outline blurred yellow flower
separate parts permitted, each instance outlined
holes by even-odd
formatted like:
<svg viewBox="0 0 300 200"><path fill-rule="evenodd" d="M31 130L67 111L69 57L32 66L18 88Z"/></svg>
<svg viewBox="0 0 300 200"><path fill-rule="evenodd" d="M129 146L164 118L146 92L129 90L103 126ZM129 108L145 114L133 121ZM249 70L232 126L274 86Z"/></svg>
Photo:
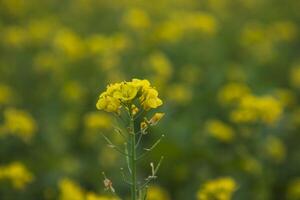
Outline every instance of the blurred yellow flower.
<svg viewBox="0 0 300 200"><path fill-rule="evenodd" d="M150 186L147 191L147 200L170 200L169 194L162 188L157 186Z"/></svg>
<svg viewBox="0 0 300 200"><path fill-rule="evenodd" d="M108 36L100 34L94 34L88 37L85 41L86 46L90 54L93 55L97 56L102 55L107 57L118 54L130 46L130 42L129 38L124 34L122 33L118 33Z"/></svg>
<svg viewBox="0 0 300 200"><path fill-rule="evenodd" d="M99 154L98 159L101 164L104 168L108 168L112 167L120 160L120 156L117 152L110 148L102 148L100 153Z"/></svg>
<svg viewBox="0 0 300 200"><path fill-rule="evenodd" d="M92 192L88 192L86 195L86 196L85 200L120 200L120 199L113 197L104 196L96 194Z"/></svg>
<svg viewBox="0 0 300 200"><path fill-rule="evenodd" d="M217 24L216 20L214 16L208 13L200 12L196 12L198 13L192 13L186 14L186 16L182 19L184 20L183 23L185 27L185 30L190 31L198 31L201 33L203 33L209 35L213 35L216 33L217 29Z"/></svg>
<svg viewBox="0 0 300 200"><path fill-rule="evenodd" d="M295 107L291 113L291 121L293 125L299 126L300 124L300 107L298 106L296 107Z"/></svg>
<svg viewBox="0 0 300 200"><path fill-rule="evenodd" d="M42 43L48 42L50 37L53 30L53 29L57 28L54 21L53 21L46 19L37 19L29 21L29 22L26 28L28 30L26 30L31 43L44 44Z"/></svg>
<svg viewBox="0 0 300 200"><path fill-rule="evenodd" d="M6 105L12 103L10 102L14 102L15 95L13 89L7 85L3 84L0 83L0 106L2 105Z"/></svg>
<svg viewBox="0 0 300 200"><path fill-rule="evenodd" d="M162 41L160 40L172 43L176 42L182 38L183 32L183 28L172 20L168 20L160 24L154 34L154 38L157 40Z"/></svg>
<svg viewBox="0 0 300 200"><path fill-rule="evenodd" d="M297 64L293 66L290 70L290 82L292 86L299 89L300 87L300 64Z"/></svg>
<svg viewBox="0 0 300 200"><path fill-rule="evenodd" d="M260 160L258 160L253 157L248 156L244 156L242 160L241 165L242 169L246 172L249 172L247 173L258 175L256 174L261 174L262 170L262 164L258 161Z"/></svg>
<svg viewBox="0 0 300 200"><path fill-rule="evenodd" d="M297 26L294 22L290 21L277 21L273 23L272 23L269 29L270 35L276 40L291 41L296 38L297 34Z"/></svg>
<svg viewBox="0 0 300 200"><path fill-rule="evenodd" d="M85 196L84 191L78 184L70 179L66 178L64 178L59 181L59 189L60 191L59 200L85 200Z"/></svg>
<svg viewBox="0 0 300 200"><path fill-rule="evenodd" d="M245 25L244 29L242 29L240 40L240 43L259 61L265 62L270 60L275 57L274 56L274 42L275 42L269 35L268 29L261 24L259 23L249 23Z"/></svg>
<svg viewBox="0 0 300 200"><path fill-rule="evenodd" d="M287 193L286 197L287 195L287 200L299 200L300 198L300 178L295 178L295 179L291 181L288 185Z"/></svg>
<svg viewBox="0 0 300 200"><path fill-rule="evenodd" d="M58 184L60 193L59 196L59 200L121 200L115 197L111 197L97 194L93 192L84 190L85 189L81 188L79 184L72 180L68 178L64 178L60 180Z"/></svg>
<svg viewBox="0 0 300 200"><path fill-rule="evenodd" d="M170 61L169 60L164 54L160 52L155 52L157 53L154 53L149 56L148 63L147 63L149 66L153 71L155 75L156 76L160 78L160 79L167 80L170 78L173 72L172 66Z"/></svg>
<svg viewBox="0 0 300 200"><path fill-rule="evenodd" d="M3 31L1 35L2 36L1 39L4 44L11 48L19 48L24 47L28 40L26 32L24 28L17 26L13 26L9 27L6 27Z"/></svg>
<svg viewBox="0 0 300 200"><path fill-rule="evenodd" d="M229 200L231 199L234 192L237 188L237 184L236 184L235 180L229 177L222 177L224 178L219 178L212 180L208 181L201 186L197 194L197 199L200 200Z"/></svg>
<svg viewBox="0 0 300 200"><path fill-rule="evenodd" d="M279 120L283 112L283 106L280 101L273 97L269 95L267 95L259 97L251 95L246 95L241 98L241 99L237 108L232 111L230 115L231 120L237 123L247 123L262 122L268 125L272 125Z"/></svg>
<svg viewBox="0 0 300 200"><path fill-rule="evenodd" d="M33 176L32 174L22 163L18 162L14 162L8 165L0 166L0 180L3 179L7 179L11 181L13 186L17 189L21 189L25 188L25 186L33 181Z"/></svg>
<svg viewBox="0 0 300 200"><path fill-rule="evenodd" d="M65 84L62 89L61 93L63 97L66 101L70 102L81 103L84 98L85 93L85 89L83 87L79 82L75 81L68 81L70 82L65 82Z"/></svg>
<svg viewBox="0 0 300 200"><path fill-rule="evenodd" d="M85 53L85 46L83 42L79 36L74 32L70 30L66 29L64 30L62 30L57 33L54 38L53 43L54 48L61 53L65 54L68 58L72 60L76 60L80 58L82 58Z"/></svg>
<svg viewBox="0 0 300 200"><path fill-rule="evenodd" d="M292 90L289 89L279 88L275 90L275 94L278 98L281 103L284 107L290 107L295 105L296 103L296 97Z"/></svg>
<svg viewBox="0 0 300 200"><path fill-rule="evenodd" d="M33 58L34 65L34 69L35 68L37 72L42 73L53 73L56 75L63 71L63 67L62 69L60 60L54 53L50 52L42 52L38 54Z"/></svg>
<svg viewBox="0 0 300 200"><path fill-rule="evenodd" d="M110 117L110 116L107 115L102 113L91 112L87 114L86 114L84 118L84 122L85 126L89 129L96 130L103 129L107 129L111 127L112 121Z"/></svg>
<svg viewBox="0 0 300 200"><path fill-rule="evenodd" d="M278 137L272 136L268 136L265 143L265 149L267 154L270 158L276 162L281 162L285 159L286 153L286 149L284 144Z"/></svg>
<svg viewBox="0 0 300 200"><path fill-rule="evenodd" d="M193 95L190 87L186 85L181 84L177 83L179 84L174 84L170 85L167 92L167 97L170 99L168 100L175 102L173 103L184 105L190 102L192 98L192 94Z"/></svg>
<svg viewBox="0 0 300 200"><path fill-rule="evenodd" d="M222 87L218 93L218 99L220 103L225 105L237 103L241 98L250 93L250 88L246 85L242 83L228 83Z"/></svg>
<svg viewBox="0 0 300 200"><path fill-rule="evenodd" d="M230 126L219 120L210 120L206 122L205 128L208 133L213 137L223 142L229 142L233 140L235 135L234 131Z"/></svg>
<svg viewBox="0 0 300 200"><path fill-rule="evenodd" d="M150 19L148 15L145 10L143 10L139 8L131 8L131 9L127 11L123 17L124 24L133 29L137 30L141 30L149 27L151 23Z"/></svg>
<svg viewBox="0 0 300 200"><path fill-rule="evenodd" d="M154 34L155 39L162 41L171 42L176 42L182 39L186 35L195 33L198 34L202 34L206 36L214 36L217 31L218 26L217 25L217 21L213 15L209 13L203 12L186 12L179 11L171 13L170 18L161 23L156 30Z"/></svg>
<svg viewBox="0 0 300 200"><path fill-rule="evenodd" d="M12 16L18 17L22 16L25 12L27 8L27 6L26 1L22 0L1 0L0 3L0 8L4 8L0 10L2 11L2 10L6 13Z"/></svg>
<svg viewBox="0 0 300 200"><path fill-rule="evenodd" d="M4 121L3 123L0 127L0 135L4 135L9 134L15 135L21 138L25 141L28 142L36 131L37 129L37 125L35 121L31 115L27 112L22 110L18 110L14 108L7 108L4 112Z"/></svg>

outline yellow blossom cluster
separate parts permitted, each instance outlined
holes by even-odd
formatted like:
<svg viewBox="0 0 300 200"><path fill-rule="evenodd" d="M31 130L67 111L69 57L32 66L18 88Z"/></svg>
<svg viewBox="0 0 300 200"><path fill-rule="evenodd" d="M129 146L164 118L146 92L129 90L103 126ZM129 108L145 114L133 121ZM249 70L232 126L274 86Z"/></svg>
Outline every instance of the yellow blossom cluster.
<svg viewBox="0 0 300 200"><path fill-rule="evenodd" d="M287 200L299 200L300 198L300 178L298 177L293 180L288 184L287 195Z"/></svg>
<svg viewBox="0 0 300 200"><path fill-rule="evenodd" d="M293 66L292 67L290 71L290 82L292 86L296 88L300 88L300 63L298 63Z"/></svg>
<svg viewBox="0 0 300 200"><path fill-rule="evenodd" d="M283 110L283 106L280 101L273 97L269 95L262 96L246 95L240 99L240 101L237 107L230 113L230 117L233 122L240 123L251 123L260 122L264 123L268 125L272 125L273 124L279 120L282 114Z"/></svg>
<svg viewBox="0 0 300 200"><path fill-rule="evenodd" d="M170 85L170 89L167 93L167 95L170 101L174 102L178 104L185 105L189 103L192 100L193 94L190 87L187 86L183 84L172 84L174 85Z"/></svg>
<svg viewBox="0 0 300 200"><path fill-rule="evenodd" d="M0 166L0 180L7 180L11 181L14 188L18 189L22 189L28 184L33 181L33 176L32 174L22 163L18 162L14 162L8 165Z"/></svg>
<svg viewBox="0 0 300 200"><path fill-rule="evenodd" d="M234 136L234 131L230 126L223 122L219 120L210 120L206 122L206 130L210 135L219 140L224 142L228 142L232 141L235 135Z"/></svg>
<svg viewBox="0 0 300 200"><path fill-rule="evenodd" d="M262 170L262 165L259 160L254 157L246 155L245 155L242 160L241 163L241 168L246 172L250 174L255 174L253 175L261 174Z"/></svg>
<svg viewBox="0 0 300 200"><path fill-rule="evenodd" d="M146 111L161 106L163 102L158 96L157 90L151 86L149 80L144 80L134 79L129 82L125 81L118 83L112 84L107 86L107 90L99 95L99 99L96 105L97 109L102 110L109 112L120 113L122 106L133 106L131 105L140 106ZM137 101L137 105L135 105L135 101Z"/></svg>
<svg viewBox="0 0 300 200"><path fill-rule="evenodd" d="M276 54L276 45L283 43L294 41L297 35L297 27L295 23L291 21L279 20L281 21L275 21L267 25L261 23L255 22L251 22L245 25L241 33L240 42L244 47L251 52L255 58L256 56L258 60L265 62L273 59Z"/></svg>
<svg viewBox="0 0 300 200"><path fill-rule="evenodd" d="M281 162L284 160L286 153L286 149L284 144L280 139L280 138L273 136L268 136L266 140L265 149L266 153L271 159L272 160L276 162Z"/></svg>
<svg viewBox="0 0 300 200"><path fill-rule="evenodd" d="M111 126L112 122L111 117L107 115L102 113L91 112L87 114L86 114L84 118L84 122L86 127L87 128L91 130L103 129L107 129Z"/></svg>
<svg viewBox="0 0 300 200"><path fill-rule="evenodd" d="M220 103L226 105L235 103L241 99L244 96L250 93L250 88L246 85L242 83L238 83L232 82L234 83L229 83L223 86L219 92L218 95L218 99Z"/></svg>
<svg viewBox="0 0 300 200"><path fill-rule="evenodd" d="M150 186L147 191L147 200L170 200L169 194L162 188L158 186Z"/></svg>
<svg viewBox="0 0 300 200"><path fill-rule="evenodd" d="M23 110L19 110L14 108L7 108L4 112L4 120L3 124L0 125L0 136L3 135L12 134L10 135L15 135L21 138L25 141L29 141L37 130L37 126L35 121L31 115L27 112Z"/></svg>
<svg viewBox="0 0 300 200"><path fill-rule="evenodd" d="M12 89L12 88L7 85L3 84L0 83L0 106L2 105L6 105L12 102L13 100L14 102L14 97L15 95Z"/></svg>
<svg viewBox="0 0 300 200"><path fill-rule="evenodd" d="M103 195L99 195L93 192L88 191L88 192L81 188L79 184L72 180L68 178L64 178L59 181L59 189L60 191L59 200L119 200L119 199L112 197L105 196Z"/></svg>
<svg viewBox="0 0 300 200"><path fill-rule="evenodd" d="M190 13L182 12L174 12L169 19L162 23L154 33L158 40L169 42L176 42L182 39L185 35L193 33L198 33L209 36L213 36L217 32L218 26L217 19L209 13L203 12L188 12Z"/></svg>
<svg viewBox="0 0 300 200"><path fill-rule="evenodd" d="M128 27L133 29L140 30L148 28L150 26L151 22L148 15L143 9L137 8L132 8L128 10L123 17L124 24L128 26Z"/></svg>
<svg viewBox="0 0 300 200"><path fill-rule="evenodd" d="M233 179L229 177L221 177L223 178L219 178L212 180L211 180L203 184L198 192L197 197L198 200L229 200L232 198L233 192L237 189L237 185L234 179Z"/></svg>

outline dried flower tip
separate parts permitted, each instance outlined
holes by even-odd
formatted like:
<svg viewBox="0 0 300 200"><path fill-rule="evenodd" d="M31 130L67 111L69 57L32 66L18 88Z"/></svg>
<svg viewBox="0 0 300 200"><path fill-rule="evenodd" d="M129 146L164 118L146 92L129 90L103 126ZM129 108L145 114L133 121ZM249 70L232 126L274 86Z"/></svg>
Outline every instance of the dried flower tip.
<svg viewBox="0 0 300 200"><path fill-rule="evenodd" d="M154 164L151 162L150 164L152 172L152 176L155 176Z"/></svg>
<svg viewBox="0 0 300 200"><path fill-rule="evenodd" d="M149 124L152 126L156 125L162 118L165 114L163 113L155 113L151 119L149 120Z"/></svg>
<svg viewBox="0 0 300 200"><path fill-rule="evenodd" d="M114 193L115 193L115 190L112 185L113 184L111 180L107 178L106 177L104 171L103 173L104 177L104 181L103 181L105 189L105 190L109 190Z"/></svg>

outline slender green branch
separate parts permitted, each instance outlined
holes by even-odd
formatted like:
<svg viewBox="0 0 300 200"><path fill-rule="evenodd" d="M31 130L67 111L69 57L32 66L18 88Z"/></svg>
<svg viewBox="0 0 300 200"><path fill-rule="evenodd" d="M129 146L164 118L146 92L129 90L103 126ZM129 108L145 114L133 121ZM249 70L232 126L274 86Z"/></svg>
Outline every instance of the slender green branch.
<svg viewBox="0 0 300 200"><path fill-rule="evenodd" d="M126 157L126 161L129 173L132 174L132 172L130 162L129 156L127 156ZM128 155L129 155L128 150L127 143L124 143L125 149L125 153Z"/></svg>
<svg viewBox="0 0 300 200"><path fill-rule="evenodd" d="M122 131L122 130L117 127L115 127L114 130L114 132L120 135L127 141L128 138L127 137Z"/></svg>
<svg viewBox="0 0 300 200"><path fill-rule="evenodd" d="M165 135L164 134L149 148L144 148L144 149L146 152L138 157L136 160L139 160L143 158L157 146L161 141L164 137Z"/></svg>
<svg viewBox="0 0 300 200"><path fill-rule="evenodd" d="M137 142L135 146L135 148L139 148L138 147L142 139L143 135L144 134L140 131L137 133L139 133L139 137Z"/></svg>
<svg viewBox="0 0 300 200"><path fill-rule="evenodd" d="M157 176L156 175L162 162L164 158L163 155L160 159L160 160L155 168L154 169L154 164L152 163L150 163L152 173L148 178L147 176L146 181L140 188L141 190L145 188L151 181L157 178Z"/></svg>
<svg viewBox="0 0 300 200"><path fill-rule="evenodd" d="M105 135L101 134L103 137L107 142L109 147L116 150L118 152L126 156L131 157L131 155L127 154L129 153L124 152L110 141Z"/></svg>

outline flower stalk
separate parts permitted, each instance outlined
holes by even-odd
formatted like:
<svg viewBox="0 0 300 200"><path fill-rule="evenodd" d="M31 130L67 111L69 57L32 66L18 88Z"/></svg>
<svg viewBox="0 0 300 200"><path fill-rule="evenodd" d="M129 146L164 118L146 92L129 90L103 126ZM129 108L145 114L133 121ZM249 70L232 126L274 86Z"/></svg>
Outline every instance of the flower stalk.
<svg viewBox="0 0 300 200"><path fill-rule="evenodd" d="M121 168L121 174L123 179L126 184L130 185L131 196L131 200L147 200L147 188L151 181L157 178L157 172L161 164L163 156L155 167L153 162L150 163L151 169L151 174L142 181L138 181L137 172L137 161L143 158L159 144L164 136L163 134L150 148L143 147L142 142L143 136L148 134L149 127L156 126L158 122L164 115L164 113L156 113L148 120L146 116L148 111L156 108L162 105L162 100L158 97L158 93L155 88L150 85L149 81L145 80L134 79L129 82L123 82L109 85L106 91L100 94L96 107L100 110L113 113L122 124L122 126L115 128L114 131L124 139L124 150L116 145L107 137L103 135L103 136L109 147L124 155L127 164L129 179L127 179L123 168ZM105 187L107 188L116 195L114 188L112 187L112 183L109 179L105 177ZM140 153L139 154L139 149L145 151Z"/></svg>

